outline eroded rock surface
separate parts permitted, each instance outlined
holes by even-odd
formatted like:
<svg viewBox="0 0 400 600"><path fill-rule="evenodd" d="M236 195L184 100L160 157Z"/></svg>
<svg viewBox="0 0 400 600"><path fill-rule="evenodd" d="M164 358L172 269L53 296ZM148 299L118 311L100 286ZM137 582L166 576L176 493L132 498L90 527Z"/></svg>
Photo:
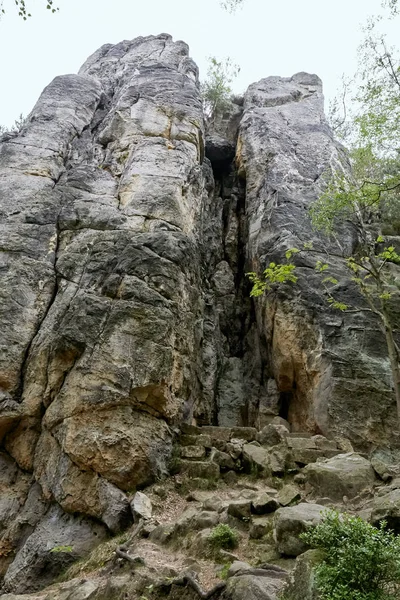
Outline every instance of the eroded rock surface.
<svg viewBox="0 0 400 600"><path fill-rule="evenodd" d="M315 235L311 228L308 208L320 195L327 169L346 168L346 158L342 147L336 143L324 116L321 80L315 75L299 73L290 78L269 77L251 85L244 96L244 112L240 123L236 157L239 175L246 179L246 213L248 220L247 254L250 271L261 272L270 261L283 262L288 248L304 249L304 243L313 242L313 250L296 255L299 280L295 287L288 286L274 299L263 298L255 303L259 333L264 334L268 345L268 370L276 386L293 430L344 436L365 447L372 442L379 446L386 440L397 441L393 433L397 428L390 373L384 337L375 320L360 311L342 316L329 307L314 268L317 260L323 260L328 241ZM362 306L363 301L347 277L340 255L354 247L357 235L350 229L342 229L339 245L330 245L330 251L335 258L332 273L338 279L337 294L350 306Z"/></svg>
<svg viewBox="0 0 400 600"><path fill-rule="evenodd" d="M264 477L294 475L305 465L339 453L336 442L362 449L393 441L394 405L384 341L375 323L362 313L340 316L330 312L312 269L326 243L311 232L307 209L320 192L323 172L347 161L325 121L321 83L317 76L301 73L289 78L270 77L250 86L244 98L236 98L214 131L206 130L197 71L185 43L164 34L103 46L86 61L78 75L59 76L45 89L19 134L0 138L0 329L0 573L4 578L3 591L17 594L42 588L70 563L107 538L130 527L136 511L132 494L179 467L183 477L235 483L244 470ZM296 258L307 283L253 302L246 271L263 269L270 260L281 260L286 250L314 238L314 253ZM278 500L257 493L220 505L223 515L247 523L253 512L267 514L278 506ZM226 597L239 598L242 589L252 586L254 598L274 597L283 581L254 574L239 574L224 592ZM82 597L107 598L112 592L102 581L77 583ZM189 516L199 533L219 522L219 513L209 506L199 515ZM398 471L378 450L374 456L374 470L387 481ZM147 509L147 532L168 540L170 525L153 525ZM336 262L341 289L353 303L355 292L344 277L340 258ZM270 533L268 520L253 523L254 540ZM173 442L183 422L180 456L172 456ZM341 244L350 248L356 241L355 233L344 229ZM77 593L74 584L63 584L59 597ZM112 582L117 593L131 592L130 584ZM286 499L288 504L304 497L301 489ZM371 465L362 471L374 482ZM170 597L181 597L179 585Z"/></svg>

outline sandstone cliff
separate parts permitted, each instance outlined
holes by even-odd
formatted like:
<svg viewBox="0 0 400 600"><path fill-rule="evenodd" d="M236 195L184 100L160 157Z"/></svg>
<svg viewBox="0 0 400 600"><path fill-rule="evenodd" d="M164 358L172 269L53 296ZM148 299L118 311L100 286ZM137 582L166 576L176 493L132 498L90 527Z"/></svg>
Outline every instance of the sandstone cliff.
<svg viewBox="0 0 400 600"><path fill-rule="evenodd" d="M5 590L20 593L45 586L69 563L132 522L129 494L168 474L173 439L180 424L263 427L278 415L289 420L293 430L349 439L362 450L397 442L392 432L396 418L384 339L375 321L361 313L340 316L329 309L311 269L327 242L313 234L306 209L319 195L323 171L346 160L342 149L335 141L324 117L322 87L318 76L301 73L289 78L268 77L251 86L220 125L218 134L206 135L196 66L189 56L187 45L163 34L101 47L83 66L78 75L58 76L43 92L19 135L5 135L0 143L1 294L0 411L0 484L1 568ZM287 248L314 239L315 255L298 259L308 285L282 290L278 297L250 301L246 271L261 270L268 260L281 258ZM354 299L355 291L344 276L339 250L337 264L342 291ZM73 544L73 552L48 555L49 548ZM344 231L341 245L355 244L355 232Z"/></svg>

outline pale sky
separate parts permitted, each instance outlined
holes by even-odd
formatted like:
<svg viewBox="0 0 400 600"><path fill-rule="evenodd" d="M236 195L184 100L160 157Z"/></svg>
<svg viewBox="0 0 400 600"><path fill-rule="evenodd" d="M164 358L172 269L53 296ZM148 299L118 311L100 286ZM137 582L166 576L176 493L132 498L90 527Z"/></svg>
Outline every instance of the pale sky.
<svg viewBox="0 0 400 600"><path fill-rule="evenodd" d="M60 11L55 15L44 9L45 0L26 0L34 14L26 23L17 17L12 0L4 0L4 7L9 9L0 22L0 124L10 126L20 113L28 114L45 86L57 75L76 72L87 57L102 45L151 34L170 33L174 39L183 39L189 44L192 56L200 67L201 75L205 75L208 56L229 57L242 68L234 87L237 93L244 91L249 84L269 75L290 76L299 71L315 72L323 79L326 98L332 98L339 84L342 73L351 74L355 69L357 47L362 37L360 25L371 15L379 12L381 0L246 0L245 6L234 15L230 15L221 8L217 0L58 0Z"/></svg>

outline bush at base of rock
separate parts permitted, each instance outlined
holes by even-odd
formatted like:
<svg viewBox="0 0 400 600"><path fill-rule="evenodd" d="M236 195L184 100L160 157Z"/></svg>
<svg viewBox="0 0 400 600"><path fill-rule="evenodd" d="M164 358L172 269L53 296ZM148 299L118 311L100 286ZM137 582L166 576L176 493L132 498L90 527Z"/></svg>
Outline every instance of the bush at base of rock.
<svg viewBox="0 0 400 600"><path fill-rule="evenodd" d="M218 549L231 550L237 547L239 541L239 537L238 533L227 524L219 524L211 530L211 532L208 537L208 540L213 549Z"/></svg>
<svg viewBox="0 0 400 600"><path fill-rule="evenodd" d="M310 546L324 552L323 560L315 567L315 572L317 588L322 598L338 600L394 600L399 598L400 590L400 538L391 532L385 530L385 524L381 524L378 529L360 518L328 510L324 515L321 523L311 530L301 535L302 540Z"/></svg>

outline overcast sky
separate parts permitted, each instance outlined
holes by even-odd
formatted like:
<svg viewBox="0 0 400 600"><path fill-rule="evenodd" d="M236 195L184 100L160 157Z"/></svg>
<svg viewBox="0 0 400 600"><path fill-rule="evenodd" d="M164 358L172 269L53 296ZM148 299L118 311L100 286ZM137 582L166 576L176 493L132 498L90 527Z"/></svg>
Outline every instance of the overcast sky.
<svg viewBox="0 0 400 600"><path fill-rule="evenodd" d="M333 97L343 72L350 74L356 67L356 50L361 38L360 24L380 10L380 0L246 0L245 6L234 15L227 14L219 5L219 0L58 0L60 11L54 16L44 9L45 0L26 0L34 14L26 23L17 17L12 0L4 0L4 7L9 10L0 22L0 124L10 126L20 113L28 115L42 90L56 75L76 72L87 57L101 45L151 34L168 32L176 39L183 39L190 45L191 55L200 66L201 74L205 75L207 57L211 55L222 58L229 56L242 68L234 90L241 93L252 82L269 75L289 76L299 71L316 72L324 81L325 96Z"/></svg>

